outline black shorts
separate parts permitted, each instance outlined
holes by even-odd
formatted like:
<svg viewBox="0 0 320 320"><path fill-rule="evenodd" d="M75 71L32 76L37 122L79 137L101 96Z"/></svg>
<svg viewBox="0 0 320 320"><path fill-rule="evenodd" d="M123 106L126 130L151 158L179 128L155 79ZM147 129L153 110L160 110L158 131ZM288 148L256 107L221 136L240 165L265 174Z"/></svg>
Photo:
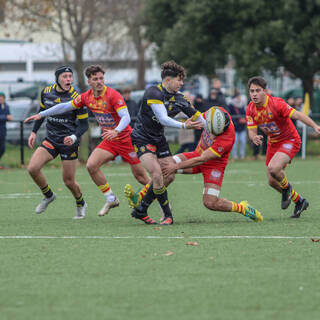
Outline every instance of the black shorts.
<svg viewBox="0 0 320 320"><path fill-rule="evenodd" d="M63 146L56 144L52 141L49 141L46 137L42 142L40 146L48 151L50 155L54 158L55 158L60 154L61 161L62 160L74 160L78 158L79 148L78 144L69 146Z"/></svg>
<svg viewBox="0 0 320 320"><path fill-rule="evenodd" d="M165 136L164 136L157 142L153 142L155 141L145 139L142 137L132 137L132 143L137 154L139 158L144 154L149 153L155 154L158 158L163 158L168 157L172 155L167 141L166 140Z"/></svg>

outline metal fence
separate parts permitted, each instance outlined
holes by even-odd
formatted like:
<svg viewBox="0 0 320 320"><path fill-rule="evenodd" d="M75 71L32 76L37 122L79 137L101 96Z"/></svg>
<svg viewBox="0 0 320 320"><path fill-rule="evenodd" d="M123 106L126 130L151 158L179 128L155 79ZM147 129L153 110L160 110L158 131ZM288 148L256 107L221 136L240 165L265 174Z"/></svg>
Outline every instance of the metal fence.
<svg viewBox="0 0 320 320"><path fill-rule="evenodd" d="M25 158L24 149L27 145L27 140L29 135L31 131L30 125L26 125L23 121L11 121L19 124L19 130L16 131L17 133L15 145L19 146L20 152L20 159L21 165L25 165ZM100 135L100 130L94 118L89 118L89 129L87 134L87 138L85 140L85 144L87 144L88 157L92 151L95 147L101 140ZM178 135L179 129L173 128L165 128L165 134L169 142L174 143L178 143ZM320 122L320 113L311 114L311 118L318 123ZM313 137L314 133L313 129L308 127L306 133L307 137ZM235 115L236 116L232 116L233 121L234 120L242 116ZM301 130L298 128L299 133L302 134L302 127ZM39 138L43 139L42 134Z"/></svg>

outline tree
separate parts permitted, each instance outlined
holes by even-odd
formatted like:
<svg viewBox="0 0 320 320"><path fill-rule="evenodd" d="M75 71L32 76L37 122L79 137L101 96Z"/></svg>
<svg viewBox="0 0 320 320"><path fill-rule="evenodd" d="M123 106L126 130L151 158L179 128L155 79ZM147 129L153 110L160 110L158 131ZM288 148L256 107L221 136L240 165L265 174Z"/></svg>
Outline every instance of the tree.
<svg viewBox="0 0 320 320"><path fill-rule="evenodd" d="M320 0L263 0L259 1L251 0L182 0L147 0L146 14L148 18L147 27L147 33L150 39L156 43L158 47L157 56L160 61L173 58L186 66L191 74L202 73L209 75L214 72L215 68L224 65L229 54L236 60L236 69L244 80L265 70L275 73L279 67L283 67L302 80L304 92L309 92L311 99L313 91L313 77L320 67Z"/></svg>
<svg viewBox="0 0 320 320"><path fill-rule="evenodd" d="M232 30L229 26L232 19L232 12L227 10L228 6L225 1L211 0L200 0L196 1L188 0L148 0L145 11L147 32L147 36L157 45L157 56L160 63L169 59L174 59L186 67L191 74L197 74L201 73L210 76L214 74L216 68L226 63L228 57L226 52L221 46L224 35Z"/></svg>
<svg viewBox="0 0 320 320"><path fill-rule="evenodd" d="M84 67L83 56L84 45L89 41L97 39L106 32L107 26L112 24L116 18L111 8L115 7L116 0L17 0L12 0L10 5L19 10L12 11L16 18L29 33L38 32L46 30L59 34L65 63L69 62L71 57L70 54L72 51L75 61L75 69L77 73L79 86L82 92L86 87L83 72ZM109 10L104 10L108 7Z"/></svg>
<svg viewBox="0 0 320 320"><path fill-rule="evenodd" d="M121 34L120 45L121 49L127 51L132 56L133 51L135 51L137 55L137 62L136 66L137 72L137 89L145 89L145 83L146 59L146 50L150 47L151 43L146 39L144 22L145 18L143 14L144 13L143 8L144 10L145 0L117 0L117 16L119 24L118 27L120 29L122 28L124 32Z"/></svg>
<svg viewBox="0 0 320 320"><path fill-rule="evenodd" d="M262 4L248 11L243 5L241 18L236 21L239 27L232 37L234 39L241 36L241 44L238 46L234 40L231 47L231 51L237 62L238 70L245 76L251 76L264 70L269 70L274 73L282 66L302 81L304 92L310 94L312 106L313 88L313 83L314 75L320 70L320 1L293 0L269 1L264 0Z"/></svg>

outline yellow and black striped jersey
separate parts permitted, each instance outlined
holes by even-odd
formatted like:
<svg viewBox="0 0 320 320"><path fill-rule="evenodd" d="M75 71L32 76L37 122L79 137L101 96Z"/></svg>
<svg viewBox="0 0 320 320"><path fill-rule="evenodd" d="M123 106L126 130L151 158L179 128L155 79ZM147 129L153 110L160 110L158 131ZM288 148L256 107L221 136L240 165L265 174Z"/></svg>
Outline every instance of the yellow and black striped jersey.
<svg viewBox="0 0 320 320"><path fill-rule="evenodd" d="M167 110L168 116L172 118L176 116L178 113L182 112L190 117L197 113L197 110L193 108L189 102L185 98L183 94L179 92L175 93L170 93L164 88L162 84L159 84L154 86L149 87L145 92L143 97L135 126L132 135L138 138L140 136L147 138L153 139L155 141L161 140L164 133L164 128L163 126L156 117L151 107L152 104L163 104Z"/></svg>
<svg viewBox="0 0 320 320"><path fill-rule="evenodd" d="M47 137L54 142L59 145L59 144L63 145L63 141L64 137L69 136L75 134L78 123L77 119L84 119L88 118L88 113L87 108L80 108L82 109L73 110L59 115L49 116L47 119ZM79 94L72 86L68 92L58 92L56 89L56 84L52 85L44 88L41 93L41 100L40 102L41 110L45 110L51 108L57 104L70 101L77 97Z"/></svg>

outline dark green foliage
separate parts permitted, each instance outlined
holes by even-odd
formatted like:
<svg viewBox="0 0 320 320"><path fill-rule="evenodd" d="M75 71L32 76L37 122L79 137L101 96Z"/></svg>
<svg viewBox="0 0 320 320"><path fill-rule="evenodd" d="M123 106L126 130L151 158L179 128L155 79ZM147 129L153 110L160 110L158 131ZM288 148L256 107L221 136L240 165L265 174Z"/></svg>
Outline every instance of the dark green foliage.
<svg viewBox="0 0 320 320"><path fill-rule="evenodd" d="M196 0L173 1L169 0L149 0L146 11L148 19L147 25L148 35L158 46L158 57L160 62L169 59L175 59L186 67L191 75L202 73L211 76L217 68L225 65L228 55L232 55L236 62L236 68L243 80L267 70L275 74L279 67L282 66L296 77L302 80L305 92L312 92L314 75L320 68L320 1L308 0L263 0L259 1L249 0Z"/></svg>

